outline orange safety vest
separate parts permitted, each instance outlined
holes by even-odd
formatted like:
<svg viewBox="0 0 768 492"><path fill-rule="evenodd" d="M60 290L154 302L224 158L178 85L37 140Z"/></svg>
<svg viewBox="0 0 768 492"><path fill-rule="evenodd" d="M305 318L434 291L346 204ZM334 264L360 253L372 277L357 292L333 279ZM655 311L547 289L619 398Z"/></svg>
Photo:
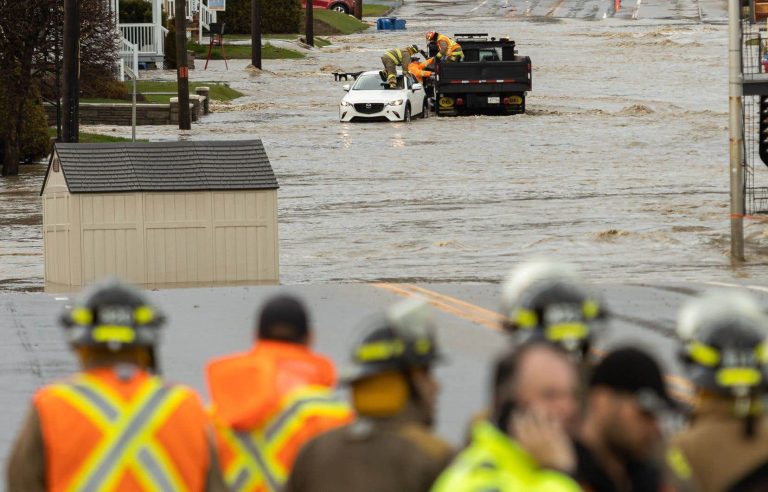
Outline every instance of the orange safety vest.
<svg viewBox="0 0 768 492"><path fill-rule="evenodd" d="M218 359L207 365L207 376L212 402L211 414L215 425L219 458L225 480L232 491L280 491L286 482L296 456L303 445L318 434L351 422L355 416L349 406L335 395L332 390L336 380L332 363L324 357L315 354L303 345L271 341L259 341L251 351Z"/></svg>
<svg viewBox="0 0 768 492"><path fill-rule="evenodd" d="M33 402L39 417L45 449L47 489L51 491L201 491L205 489L210 463L210 451L207 435L209 423L199 399L193 391L185 387L167 385L159 378L139 369L127 380L121 380L112 368L102 368L79 373L71 381L47 386L35 395Z"/></svg>
<svg viewBox="0 0 768 492"><path fill-rule="evenodd" d="M434 72L424 69L428 66L435 60L431 58L423 62L412 62L408 67L408 71L416 78L418 82L422 82L424 77L430 77Z"/></svg>

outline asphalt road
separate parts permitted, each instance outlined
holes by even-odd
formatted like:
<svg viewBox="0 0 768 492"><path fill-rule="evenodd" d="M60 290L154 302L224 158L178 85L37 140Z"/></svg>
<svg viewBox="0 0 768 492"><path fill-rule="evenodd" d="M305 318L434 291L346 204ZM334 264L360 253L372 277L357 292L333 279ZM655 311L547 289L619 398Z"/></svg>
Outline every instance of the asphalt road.
<svg viewBox="0 0 768 492"><path fill-rule="evenodd" d="M170 380L190 385L205 395L204 364L211 357L246 348L250 344L254 313L264 299L278 291L291 291L304 298L310 307L316 331L315 345L318 350L331 356L342 369L347 363L349 349L360 334L367 316L406 296L419 295L426 297L433 306L440 340L448 360L437 373L443 389L440 401L439 432L454 443L460 442L469 416L485 402L489 366L497 353L506 346L504 335L496 330L497 284L453 284L431 285L399 284L325 284L289 287L237 287L178 289L149 292L152 298L167 313L169 320L161 350L162 371ZM35 388L76 371L74 359L65 345L56 320L63 307L69 302L68 294L4 294L0 300L0 323L6 335L0 343L0 462L4 462ZM664 364L672 392L684 401L691 388L679 375L674 359L676 345L673 334L676 312L682 302L702 291L716 286L704 283L670 284L602 284L597 287L605 295L607 308L614 314L598 345L599 351L626 344L644 346ZM768 287L750 286L751 290L768 305ZM733 288L734 283L718 287Z"/></svg>

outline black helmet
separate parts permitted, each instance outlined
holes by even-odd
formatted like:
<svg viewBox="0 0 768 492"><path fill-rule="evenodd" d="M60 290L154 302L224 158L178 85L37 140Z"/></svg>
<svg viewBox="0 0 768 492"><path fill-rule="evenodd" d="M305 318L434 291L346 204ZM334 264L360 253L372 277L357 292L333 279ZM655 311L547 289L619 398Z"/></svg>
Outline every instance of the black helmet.
<svg viewBox="0 0 768 492"><path fill-rule="evenodd" d="M153 307L148 304L144 297L137 289L117 279L109 279L101 283L96 284L87 291L62 315L61 320L64 325L67 339L72 346L103 346L113 351L117 351L124 347L134 346L155 347L159 338L159 329L164 321L164 316Z"/></svg>
<svg viewBox="0 0 768 492"><path fill-rule="evenodd" d="M571 353L584 356L588 350L602 319L607 315L597 298L571 265L548 261L532 261L523 264L513 270L502 287L502 302L503 328L512 334L519 343L535 338L542 338L561 346Z"/></svg>
<svg viewBox="0 0 768 492"><path fill-rule="evenodd" d="M711 390L728 397L747 398L754 396L766 388L766 366L768 362L768 318L749 294L728 291L709 294L688 303L680 311L678 322L678 333L684 344L682 358L692 380L699 388Z"/></svg>
<svg viewBox="0 0 768 492"><path fill-rule="evenodd" d="M343 378L346 382L352 382L385 372L394 370L399 371L428 367L441 358L433 332L428 305L420 299L409 299L392 306L385 315L381 314L370 320L368 324L368 332L359 343L354 346L352 353L352 362L354 366Z"/></svg>

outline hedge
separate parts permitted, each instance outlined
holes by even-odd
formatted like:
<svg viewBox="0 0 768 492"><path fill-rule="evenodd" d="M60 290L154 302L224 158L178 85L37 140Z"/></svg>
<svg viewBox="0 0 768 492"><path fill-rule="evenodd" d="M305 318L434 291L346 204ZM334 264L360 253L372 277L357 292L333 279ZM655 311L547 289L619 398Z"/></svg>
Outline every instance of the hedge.
<svg viewBox="0 0 768 492"><path fill-rule="evenodd" d="M302 22L302 12L300 0L261 0L261 8L262 18L261 22L262 32L266 34L283 33L299 33ZM251 34L251 0L227 0L227 12L219 12L217 16L218 22L226 22L225 37L227 33L238 34Z"/></svg>

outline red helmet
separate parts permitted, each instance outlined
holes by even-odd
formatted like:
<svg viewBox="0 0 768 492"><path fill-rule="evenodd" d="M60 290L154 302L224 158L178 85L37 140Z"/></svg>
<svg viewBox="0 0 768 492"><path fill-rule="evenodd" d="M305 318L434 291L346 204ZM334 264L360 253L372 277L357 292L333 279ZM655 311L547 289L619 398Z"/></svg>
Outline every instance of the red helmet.
<svg viewBox="0 0 768 492"><path fill-rule="evenodd" d="M425 36L427 41L428 42L433 40L433 38L435 38L437 34L437 32L433 31L428 31Z"/></svg>

